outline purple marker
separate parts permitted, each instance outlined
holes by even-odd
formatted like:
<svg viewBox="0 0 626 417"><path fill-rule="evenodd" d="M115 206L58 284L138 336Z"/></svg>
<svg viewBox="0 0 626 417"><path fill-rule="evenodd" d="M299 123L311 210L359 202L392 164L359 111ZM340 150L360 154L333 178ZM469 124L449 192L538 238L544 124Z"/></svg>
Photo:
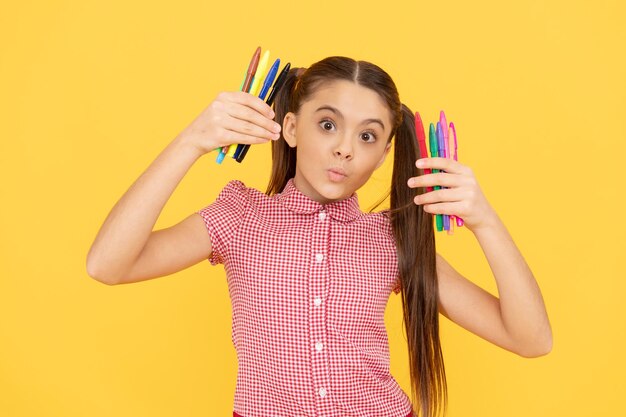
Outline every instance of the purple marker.
<svg viewBox="0 0 626 417"><path fill-rule="evenodd" d="M444 137L444 140L447 145L449 137L446 127L448 126L445 114L443 110L441 110L440 113L440 121Z"/></svg>
<svg viewBox="0 0 626 417"><path fill-rule="evenodd" d="M447 142L444 138L444 135L441 123L437 121L437 128L436 133L437 131L438 147L438 156L443 158L447 158L447 151L448 147ZM449 215L443 214L443 230L450 231L450 222ZM441 172L446 172L442 170ZM441 188L446 188L445 186Z"/></svg>

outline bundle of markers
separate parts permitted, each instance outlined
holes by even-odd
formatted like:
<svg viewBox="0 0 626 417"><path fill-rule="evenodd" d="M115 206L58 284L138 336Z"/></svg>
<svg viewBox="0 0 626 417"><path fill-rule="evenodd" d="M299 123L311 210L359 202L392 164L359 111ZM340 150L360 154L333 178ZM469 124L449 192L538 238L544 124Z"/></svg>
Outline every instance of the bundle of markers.
<svg viewBox="0 0 626 417"><path fill-rule="evenodd" d="M453 123L447 124L446 118L444 111L440 111L440 119L436 125L430 122L429 131L429 139L430 157L438 157L451 158L458 161L458 149L456 131ZM456 216L448 215L436 214L435 220L437 231L446 230L449 235L453 234L455 220L458 227L462 227L464 223L462 219ZM415 114L415 126L416 134L419 146L420 158L429 158L426 146L424 127L420 116L417 111ZM439 169L428 169L424 168L424 174L437 173ZM434 186L434 191L446 187ZM433 187L427 187L427 192L433 191Z"/></svg>
<svg viewBox="0 0 626 417"><path fill-rule="evenodd" d="M268 98L265 102L271 107L277 93L285 82L291 64L287 63L278 76L276 77L280 63L280 59L276 59L271 67L269 67L269 51L265 51L261 57L261 47L258 47L255 52L251 60L242 83L240 90L257 96L263 100L271 88ZM230 156L240 163L242 162L250 146L249 144L239 144L222 147L219 152L216 162L221 164L226 156Z"/></svg>

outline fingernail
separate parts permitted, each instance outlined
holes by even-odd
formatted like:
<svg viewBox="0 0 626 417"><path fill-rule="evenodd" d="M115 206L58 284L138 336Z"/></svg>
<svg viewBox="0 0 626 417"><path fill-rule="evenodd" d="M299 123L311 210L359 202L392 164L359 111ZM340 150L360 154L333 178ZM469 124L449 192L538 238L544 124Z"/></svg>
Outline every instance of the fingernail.
<svg viewBox="0 0 626 417"><path fill-rule="evenodd" d="M417 161L416 164L417 167L423 167L425 162L424 161L420 159L420 160Z"/></svg>
<svg viewBox="0 0 626 417"><path fill-rule="evenodd" d="M270 113L269 117L273 119L275 116L275 112L271 110L270 109Z"/></svg>
<svg viewBox="0 0 626 417"><path fill-rule="evenodd" d="M276 132L280 132L281 128L281 126L277 123L276 122L273 126L273 130Z"/></svg>

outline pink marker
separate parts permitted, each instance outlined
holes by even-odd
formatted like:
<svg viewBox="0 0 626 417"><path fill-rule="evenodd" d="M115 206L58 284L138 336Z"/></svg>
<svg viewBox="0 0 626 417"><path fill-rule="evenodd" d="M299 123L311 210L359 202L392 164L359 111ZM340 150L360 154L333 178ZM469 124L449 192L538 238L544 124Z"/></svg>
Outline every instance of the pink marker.
<svg viewBox="0 0 626 417"><path fill-rule="evenodd" d="M451 128L448 128L447 141L446 140L447 153L446 157L452 159L453 157L453 151L454 147L453 140L453 135L451 131ZM449 226L448 235L452 235L454 231L454 224L456 216L450 214L449 219Z"/></svg>
<svg viewBox="0 0 626 417"><path fill-rule="evenodd" d="M450 122L450 127L449 127L453 139L453 143L454 151L453 153L455 162L456 161L458 161L458 150L457 137L455 127L453 122ZM458 227L462 227L464 224L464 222L462 218L455 216L456 218L456 222Z"/></svg>

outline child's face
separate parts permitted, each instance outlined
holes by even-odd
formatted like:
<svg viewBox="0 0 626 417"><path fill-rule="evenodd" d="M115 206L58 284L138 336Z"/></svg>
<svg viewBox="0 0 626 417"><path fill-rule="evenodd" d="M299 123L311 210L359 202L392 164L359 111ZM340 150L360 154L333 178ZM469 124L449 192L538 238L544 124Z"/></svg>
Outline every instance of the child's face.
<svg viewBox="0 0 626 417"><path fill-rule="evenodd" d="M323 204L348 198L366 182L374 171L383 163L391 145L388 141L392 128L392 120L391 113L384 100L375 91L349 81L340 80L322 84L308 100L302 104L298 114L288 113L285 117L283 125L283 134L290 147L296 147L297 157L296 172L294 180L296 188L312 199Z"/></svg>

